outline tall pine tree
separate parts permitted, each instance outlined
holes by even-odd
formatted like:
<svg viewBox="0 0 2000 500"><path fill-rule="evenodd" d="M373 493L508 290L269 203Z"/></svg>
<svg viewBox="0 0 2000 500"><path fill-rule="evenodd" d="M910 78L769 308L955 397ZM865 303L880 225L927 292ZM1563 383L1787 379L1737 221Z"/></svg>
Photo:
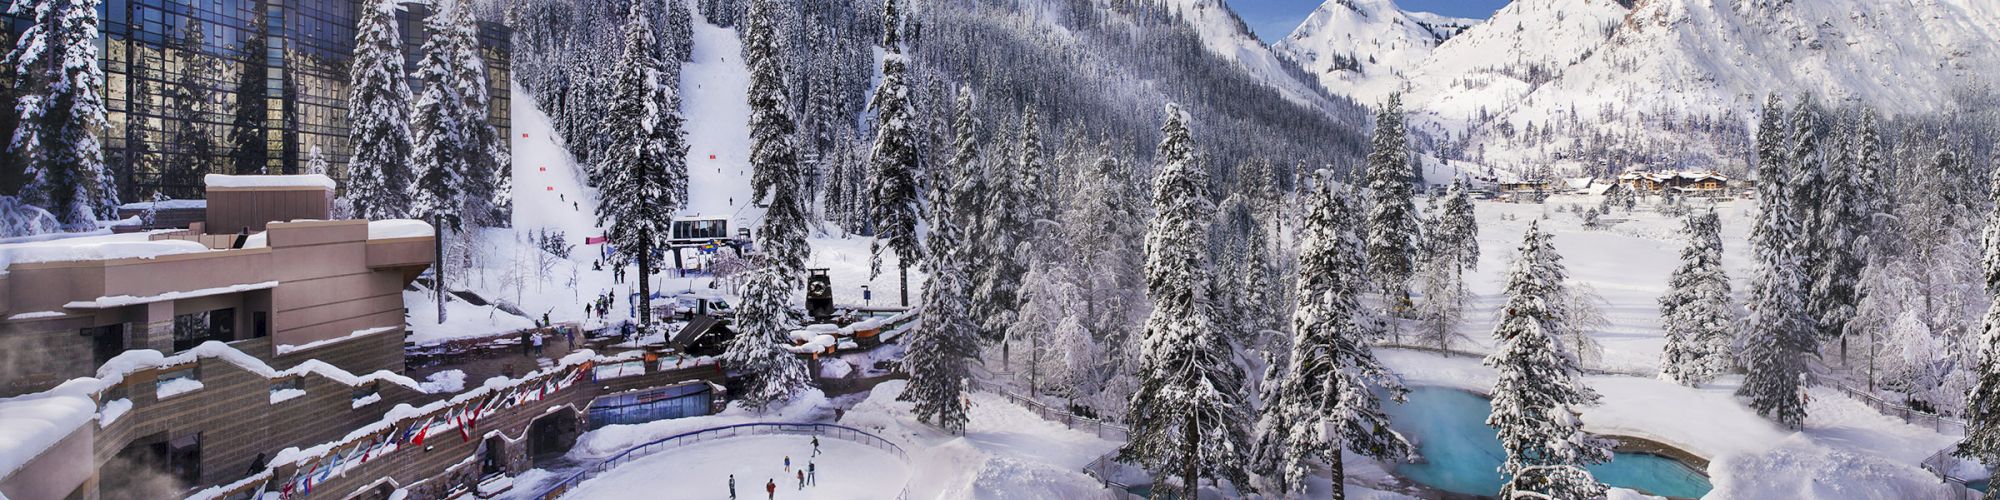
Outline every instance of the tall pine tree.
<svg viewBox="0 0 2000 500"><path fill-rule="evenodd" d="M1186 112L1170 103L1156 160L1159 164L1154 183L1154 205L1157 215L1147 234L1146 287L1155 307L1146 325L1138 391L1132 396L1128 418L1133 430L1129 442L1121 451L1121 458L1141 464L1163 476L1177 473L1182 497L1196 498L1201 476L1213 476L1245 485L1241 456L1248 447L1243 425L1247 417L1241 395L1236 393L1243 375L1231 361L1229 345L1218 335L1205 287L1210 281L1210 264L1205 246L1214 208L1207 194L1208 179L1198 166Z"/></svg>
<svg viewBox="0 0 2000 500"><path fill-rule="evenodd" d="M1805 385L1811 381L1806 358L1817 354L1817 331L1807 309L1808 284L1801 260L1808 250L1799 205L1800 191L1809 187L1799 185L1809 174L1802 174L1792 155L1794 151L1809 151L1811 139L1801 140L1788 149L1785 145L1789 135L1806 129L1816 115L1796 119L1789 131L1784 125L1786 116L1775 96L1764 110L1758 143L1759 155L1757 197L1762 206L1751 237L1758 265L1752 284L1749 315L1739 344L1744 350L1742 362L1748 373L1736 394L1749 398L1751 408L1789 428L1803 428L1806 412Z"/></svg>
<svg viewBox="0 0 2000 500"><path fill-rule="evenodd" d="M656 114L673 110L663 108L658 87L658 59L645 2L635 2L625 28L624 50L615 74L611 110L605 121L611 145L598 163L603 182L596 214L600 225L607 228L606 235L624 261L636 260L639 268L640 322L649 332L652 325L650 298L650 276L659 271L659 263L653 261L653 251L667 248L673 215L685 204L685 188L676 189L674 175L669 172L670 157L685 154L663 148L653 135L655 124L666 123Z"/></svg>
<svg viewBox="0 0 2000 500"><path fill-rule="evenodd" d="M1365 247L1353 228L1343 224L1353 209L1345 192L1334 187L1329 178L1320 180L1308 197L1295 284L1296 309L1290 359L1259 417L1254 462L1274 487L1269 493L1281 495L1303 490L1314 460L1329 464L1334 485L1333 498L1344 498L1342 452L1347 449L1376 459L1397 460L1414 452L1410 443L1390 428L1376 389L1400 402L1405 391L1397 377L1380 364L1367 343L1370 336L1367 315L1359 303L1362 282L1341 277L1364 265Z"/></svg>
<svg viewBox="0 0 2000 500"><path fill-rule="evenodd" d="M1734 307L1729 282L1722 265L1723 253L1719 215L1710 212L1688 215L1683 232L1690 239L1681 254L1682 263L1670 277L1669 289L1659 300L1667 341L1662 353L1660 378L1689 386L1700 386L1728 369L1734 340Z"/></svg>
<svg viewBox="0 0 2000 500"><path fill-rule="evenodd" d="M877 132L871 155L873 175L870 179L871 213L876 242L871 244L871 274L880 274L880 256L884 250L893 251L898 259L901 288L900 303L908 305L908 269L923 259L923 250L917 235L919 195L917 183L919 164L915 131L916 117L911 105L908 77L910 62L902 50L900 0L885 0L884 5L884 27L882 72L881 83L871 101L871 109L876 112Z"/></svg>
<svg viewBox="0 0 2000 500"><path fill-rule="evenodd" d="M415 140L414 161L419 176L412 197L411 215L431 221L442 228L461 229L463 222L462 203L474 156L484 154L467 133L473 119L458 79L460 60L456 51L459 42L454 38L453 12L461 8L456 0L441 0L435 3L424 24L429 35L423 46L424 55L418 64L417 77L423 88L417 98L412 132Z"/></svg>
<svg viewBox="0 0 2000 500"><path fill-rule="evenodd" d="M1984 329L1979 339L1978 382L1965 397L1967 402L1963 414L1966 422L1965 437L1958 445L1954 455L1975 460L1989 467L2000 466L2000 300L1989 306L1984 321ZM1989 175L1993 179L1991 197L1996 203L1989 213L1983 233L1984 258L1982 262L1986 289L1989 293L2000 294L2000 168L1995 168ZM2000 493L2000 489L1989 488L1984 498L1992 500Z"/></svg>
<svg viewBox="0 0 2000 500"><path fill-rule="evenodd" d="M978 347L977 325L972 315L971 290L964 268L970 246L959 224L967 211L977 209L965 189L978 173L969 171L975 159L973 105L969 88L962 88L958 98L955 125L954 154L947 168L932 173L928 225L932 229L927 242L930 259L926 261L928 274L922 297L924 322L905 342L907 354L903 362L911 380L897 400L914 402L913 411L920 421L931 423L953 433L964 433L969 407L964 397L972 359Z"/></svg>
<svg viewBox="0 0 2000 500"><path fill-rule="evenodd" d="M807 365L798 355L787 349L790 344L787 334L794 326L790 304L792 279L767 258L759 257L760 267L750 273L744 288L742 306L733 325L737 332L723 356L723 362L744 374L745 389L737 396L750 410L762 412L773 404L787 400L794 394L807 387L811 380Z"/></svg>
<svg viewBox="0 0 2000 500"><path fill-rule="evenodd" d="M98 63L98 0L16 0L8 13L32 22L0 65L9 66L18 99L19 122L5 152L24 165L19 192L21 201L52 213L65 231L86 231L96 229L96 220L118 202L108 170L104 166L100 135L107 125L103 100L96 90L103 85L103 75Z"/></svg>
<svg viewBox="0 0 2000 500"><path fill-rule="evenodd" d="M1495 428L1507 456L1499 472L1512 478L1501 490L1500 498L1520 498L1516 495L1530 492L1552 498L1593 498L1602 496L1607 489L1581 467L1610 460L1609 443L1583 433L1576 407L1595 403L1599 396L1581 382L1578 358L1558 341L1576 326L1559 305L1569 293L1563 282L1567 272L1552 244L1552 235L1539 230L1539 221L1531 223L1508 274L1503 317L1493 334L1500 347L1483 362L1496 370L1498 378L1492 391L1492 410L1486 425Z"/></svg>
<svg viewBox="0 0 2000 500"><path fill-rule="evenodd" d="M400 5L399 0L376 0L362 4L348 89L349 119L349 140L352 150L347 166L347 184L344 202L353 217L372 220L400 218L410 213L412 173L407 166L415 151L409 121L411 93L408 86L396 15Z"/></svg>
<svg viewBox="0 0 2000 500"><path fill-rule="evenodd" d="M811 250L806 240L808 225L807 205L810 201L796 146L796 123L791 116L786 84L785 61L779 45L782 40L777 21L777 6L773 0L753 0L749 16L745 55L751 71L751 86L748 93L750 109L751 155L754 195L766 208L765 218L756 231L759 248L784 275L796 281L805 277L805 265Z"/></svg>
<svg viewBox="0 0 2000 500"><path fill-rule="evenodd" d="M1372 149L1367 158L1366 183L1369 195L1366 240L1368 250L1367 271L1379 286L1385 307L1399 314L1408 304L1408 284L1415 270L1418 230L1409 154L1400 95L1392 94L1384 106L1376 112L1376 127L1371 143Z"/></svg>

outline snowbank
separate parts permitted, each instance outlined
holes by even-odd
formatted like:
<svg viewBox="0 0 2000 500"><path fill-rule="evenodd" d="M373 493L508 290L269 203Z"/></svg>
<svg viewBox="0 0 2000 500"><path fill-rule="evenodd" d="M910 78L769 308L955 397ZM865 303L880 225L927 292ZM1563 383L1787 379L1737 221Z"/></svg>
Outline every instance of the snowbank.
<svg viewBox="0 0 2000 500"><path fill-rule="evenodd" d="M466 376L463 371L454 369L431 374L421 385L427 392L437 394L458 392L464 389Z"/></svg>
<svg viewBox="0 0 2000 500"><path fill-rule="evenodd" d="M110 401L105 403L99 413L98 419L100 427L108 426L113 423L120 417L131 409L133 405L129 398L121 398L121 399Z"/></svg>
<svg viewBox="0 0 2000 500"><path fill-rule="evenodd" d="M1045 420L990 393L974 392L969 394L973 404L965 436L952 436L913 419L911 403L896 400L908 383L899 380L882 383L842 418L841 424L863 429L900 443L909 451L912 469L911 498L1101 498L1106 490L1095 480L1081 472L1082 467L1117 448L1119 444Z"/></svg>
<svg viewBox="0 0 2000 500"><path fill-rule="evenodd" d="M204 177L204 183L210 188L270 188L293 187L316 187L332 190L336 188L335 183L329 176L319 174L279 175L241 175L209 174Z"/></svg>
<svg viewBox="0 0 2000 500"><path fill-rule="evenodd" d="M155 202L137 202L122 204L118 208L124 210L171 209L189 209L206 208L208 200L200 199L172 199Z"/></svg>

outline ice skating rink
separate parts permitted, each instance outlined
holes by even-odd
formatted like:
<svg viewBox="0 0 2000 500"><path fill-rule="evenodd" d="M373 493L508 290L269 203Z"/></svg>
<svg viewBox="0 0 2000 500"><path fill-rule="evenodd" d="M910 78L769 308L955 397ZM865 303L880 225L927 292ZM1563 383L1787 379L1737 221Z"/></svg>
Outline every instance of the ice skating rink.
<svg viewBox="0 0 2000 500"><path fill-rule="evenodd" d="M670 449L617 467L580 485L562 498L581 500L620 499L728 499L728 477L735 474L738 500L766 499L766 480L777 481L776 499L841 500L894 500L909 480L908 466L893 454L858 443L825 437L820 438L822 455L812 458L811 435L776 435L733 437ZM810 464L817 464L817 483L800 490L795 474L784 469L784 458L790 455L794 472Z"/></svg>

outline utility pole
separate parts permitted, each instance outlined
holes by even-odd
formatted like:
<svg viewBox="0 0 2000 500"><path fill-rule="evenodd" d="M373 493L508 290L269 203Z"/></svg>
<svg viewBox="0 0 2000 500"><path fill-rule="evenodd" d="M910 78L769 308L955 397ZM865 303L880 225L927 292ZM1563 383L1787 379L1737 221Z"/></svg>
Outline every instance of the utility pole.
<svg viewBox="0 0 2000 500"><path fill-rule="evenodd" d="M445 240L442 213L433 215L434 237L434 255L433 276L436 295L437 313L437 323L441 325L446 322L446 306L445 263L444 256Z"/></svg>

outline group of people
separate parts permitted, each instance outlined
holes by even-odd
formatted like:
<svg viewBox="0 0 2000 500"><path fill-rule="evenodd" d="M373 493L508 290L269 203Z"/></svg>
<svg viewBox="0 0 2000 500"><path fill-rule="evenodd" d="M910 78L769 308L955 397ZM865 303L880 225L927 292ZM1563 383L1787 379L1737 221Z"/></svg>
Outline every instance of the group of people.
<svg viewBox="0 0 2000 500"><path fill-rule="evenodd" d="M585 304L586 318L593 316L602 321L607 319L612 308L615 295L610 291L597 295L593 301Z"/></svg>
<svg viewBox="0 0 2000 500"><path fill-rule="evenodd" d="M785 471L792 474L796 479L798 491L802 491L808 485L816 486L816 462L809 460L805 467L794 469L791 457L787 454L783 459L783 466ZM767 494L767 500L774 500L776 491L778 487L774 478L768 478L765 487ZM735 475L731 474L727 483L730 500L737 500ZM813 458L821 454L819 436L815 436L811 440Z"/></svg>

